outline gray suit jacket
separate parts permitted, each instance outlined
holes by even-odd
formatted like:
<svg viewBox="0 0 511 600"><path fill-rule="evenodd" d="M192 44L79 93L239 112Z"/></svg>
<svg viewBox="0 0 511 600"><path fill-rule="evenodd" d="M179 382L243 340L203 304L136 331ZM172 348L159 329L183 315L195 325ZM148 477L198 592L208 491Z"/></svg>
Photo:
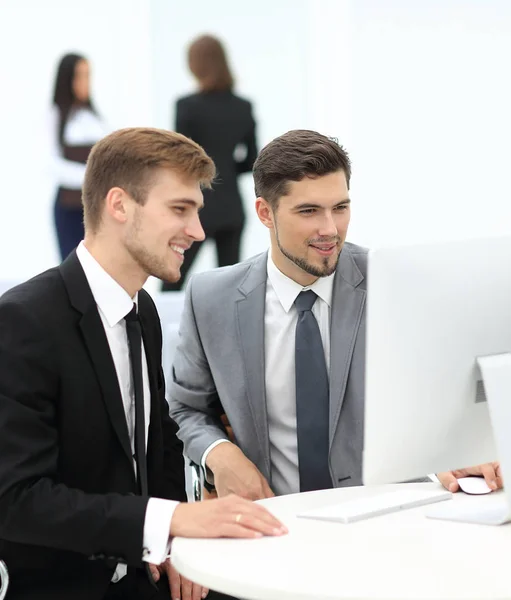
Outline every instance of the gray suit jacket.
<svg viewBox="0 0 511 600"><path fill-rule="evenodd" d="M181 427L178 434L184 444L185 454L198 464L208 446L220 438L228 438L219 417L225 411L238 444L244 453L258 468L271 484L270 454L265 392L264 318L267 275L267 252L239 264L199 274L193 277L188 287L180 329L180 341L175 355L172 380L169 389L171 415ZM335 277L331 317L330 402L330 468L333 486L361 485L364 403L365 320L367 250L346 242L341 253Z"/></svg>

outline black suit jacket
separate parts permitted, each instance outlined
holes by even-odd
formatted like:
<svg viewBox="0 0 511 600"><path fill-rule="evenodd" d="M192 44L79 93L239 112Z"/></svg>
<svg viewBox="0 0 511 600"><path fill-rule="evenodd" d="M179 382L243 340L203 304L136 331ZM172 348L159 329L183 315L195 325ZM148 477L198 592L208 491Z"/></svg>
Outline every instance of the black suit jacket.
<svg viewBox="0 0 511 600"><path fill-rule="evenodd" d="M212 235L218 231L241 228L244 222L244 213L242 201L238 187L238 175L250 171L257 156L257 150L255 132L255 123L252 113L251 103L228 91L224 92L201 92L179 99L176 108L176 131L185 135L200 144L214 161L217 168L217 176L212 191L204 190L205 207L201 212L201 222L207 234ZM239 161L235 159L234 153L237 146L243 146L245 150L245 157Z"/></svg>
<svg viewBox="0 0 511 600"><path fill-rule="evenodd" d="M74 251L60 267L52 269L9 291L0 298L0 557L7 562L13 585L8 597L33 598L91 599L103 598L113 573L115 562L121 560L132 566L142 567L143 526L148 498L138 496L125 416L115 367L99 313L81 265ZM143 289L139 294L139 311L148 363L151 394L151 418L149 427L147 459L150 496L186 501L181 441L176 438L177 427L168 415L161 364L161 330L156 309L149 295Z"/></svg>

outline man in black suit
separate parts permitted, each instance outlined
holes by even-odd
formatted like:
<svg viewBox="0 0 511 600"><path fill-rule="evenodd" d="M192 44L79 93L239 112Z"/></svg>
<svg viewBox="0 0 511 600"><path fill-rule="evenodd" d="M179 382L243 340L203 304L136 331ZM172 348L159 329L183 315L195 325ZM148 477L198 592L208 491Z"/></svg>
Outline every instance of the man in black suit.
<svg viewBox="0 0 511 600"><path fill-rule="evenodd" d="M60 265L7 292L0 301L0 557L7 563L11 576L10 600L148 598L198 598L207 591L181 578L167 560L170 535L201 537L233 536L246 538L270 533L281 525L263 508L236 497L186 505L181 444L176 437L177 427L168 415L161 365L161 331L155 305L142 287L149 275L171 280L179 279L184 251L204 236L197 214L202 204L201 187L211 185L215 165L200 146L179 134L153 129L132 128L115 132L96 144L89 158L83 191L85 238L78 248Z"/></svg>

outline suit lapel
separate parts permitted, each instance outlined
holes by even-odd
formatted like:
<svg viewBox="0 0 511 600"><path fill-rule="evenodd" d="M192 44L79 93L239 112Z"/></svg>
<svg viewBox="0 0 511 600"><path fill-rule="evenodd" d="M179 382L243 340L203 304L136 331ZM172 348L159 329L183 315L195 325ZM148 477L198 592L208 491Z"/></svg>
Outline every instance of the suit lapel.
<svg viewBox="0 0 511 600"><path fill-rule="evenodd" d="M94 367L111 422L119 440L128 458L132 462L132 455L123 403L115 367L102 322L95 307L84 314L80 322L80 327L89 355Z"/></svg>
<svg viewBox="0 0 511 600"><path fill-rule="evenodd" d="M251 266L245 278L238 289L241 296L236 302L237 332L239 344L242 351L242 358L246 380L246 391L259 446L263 451L263 457L267 472L265 476L270 477L270 458L268 424L265 389L264 326L266 286L267 272L266 267L267 253L263 253Z"/></svg>
<svg viewBox="0 0 511 600"><path fill-rule="evenodd" d="M124 409L115 366L100 316L85 275L75 252L74 252L60 265L60 270L69 295L71 305L83 315L78 324L91 361L93 365L112 426L127 457L132 465L132 454Z"/></svg>
<svg viewBox="0 0 511 600"><path fill-rule="evenodd" d="M330 445L332 442L340 415L344 399L352 355L363 312L366 295L365 290L357 288L363 277L347 247L345 247L341 253L336 273L332 301L331 326L330 377Z"/></svg>

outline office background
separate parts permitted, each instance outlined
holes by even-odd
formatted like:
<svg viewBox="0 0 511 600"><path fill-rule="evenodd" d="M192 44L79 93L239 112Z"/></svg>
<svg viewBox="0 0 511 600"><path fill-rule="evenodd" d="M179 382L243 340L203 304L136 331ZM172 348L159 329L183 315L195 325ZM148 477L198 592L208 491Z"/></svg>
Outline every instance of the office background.
<svg viewBox="0 0 511 600"><path fill-rule="evenodd" d="M47 0L3 0L0 4L1 141L0 158L2 181L0 232L0 279L21 280L57 263L58 255L52 221L53 185L46 164L45 132L57 59L67 51L80 51L91 60L93 96L101 113L112 128L135 125L172 126L174 99L194 89L186 64L186 46L193 37L206 32L219 36L226 45L237 82L236 91L254 102L260 146L290 128L312 128L337 137L351 152L353 163L353 218L349 239L368 246L510 233L511 195L508 182L511 130L511 85L507 70L511 51L511 3L505 0L261 0L254 4L227 0L198 0L186 3L169 0ZM248 218L241 254L247 257L267 247L267 232L254 218L251 175L246 175L242 183ZM205 248L193 269L200 270L214 266L213 248Z"/></svg>

